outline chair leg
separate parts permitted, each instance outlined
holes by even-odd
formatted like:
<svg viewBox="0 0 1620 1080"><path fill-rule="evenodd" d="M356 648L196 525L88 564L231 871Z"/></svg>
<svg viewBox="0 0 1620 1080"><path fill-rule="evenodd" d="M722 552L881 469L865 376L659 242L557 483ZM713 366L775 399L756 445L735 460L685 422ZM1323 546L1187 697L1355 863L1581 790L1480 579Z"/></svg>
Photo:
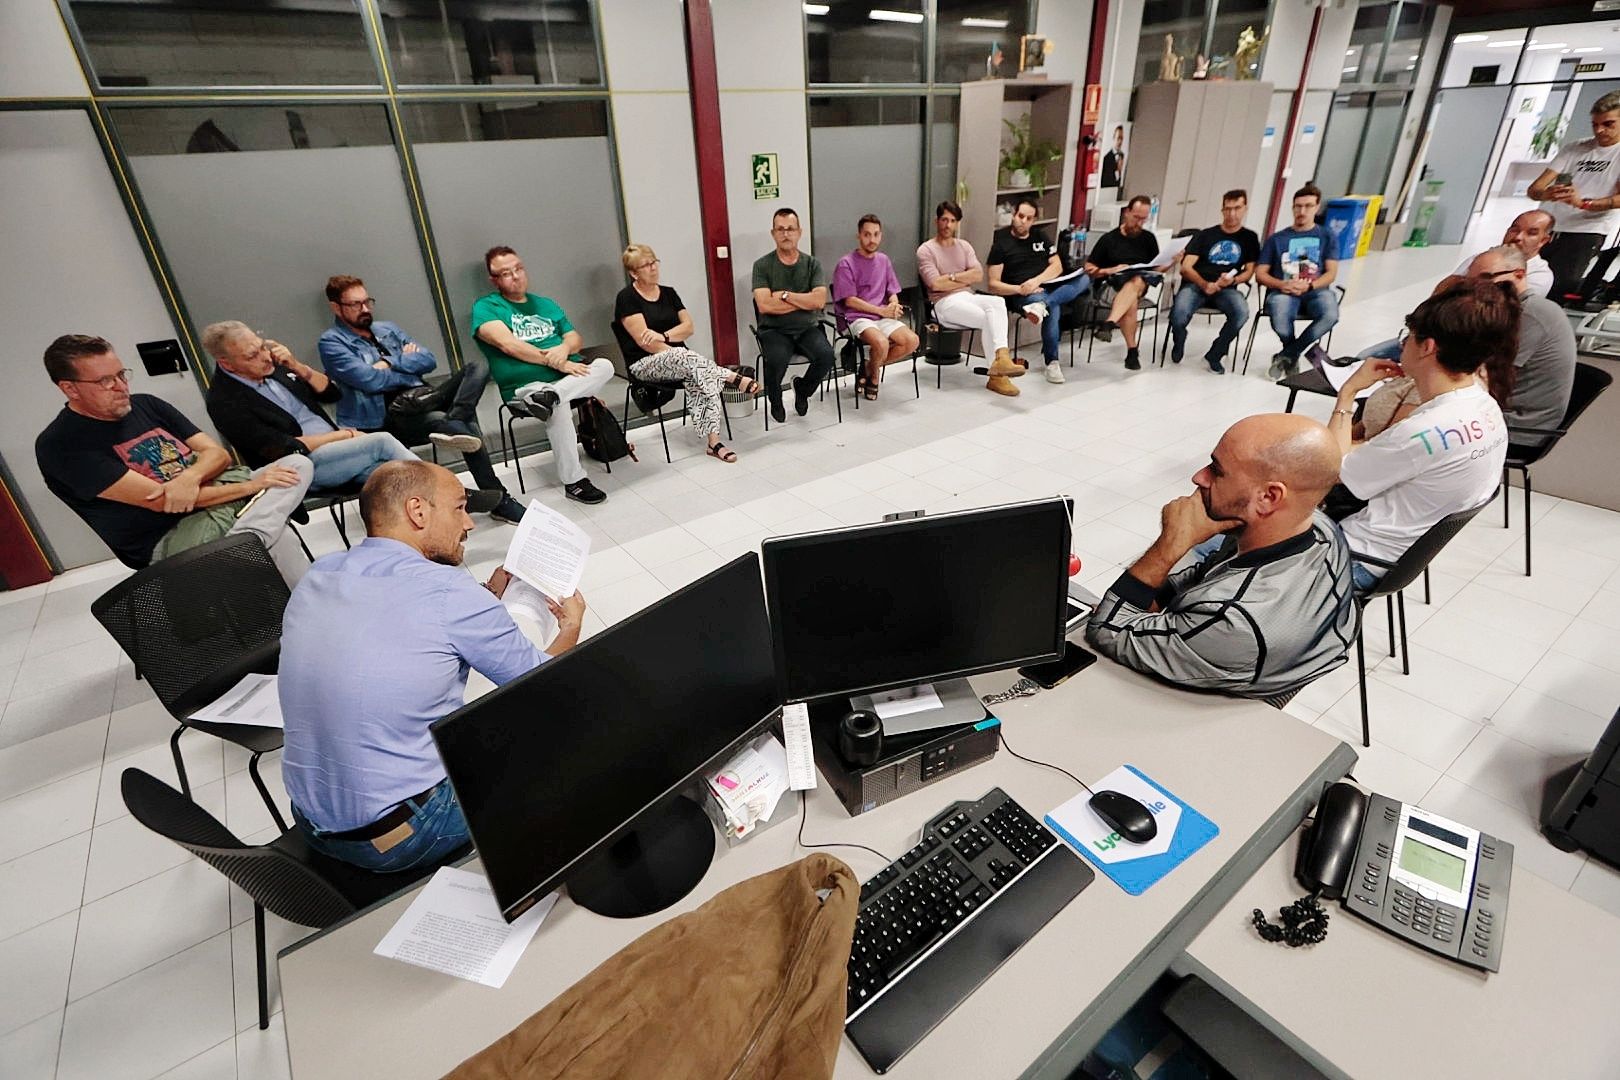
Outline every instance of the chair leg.
<svg viewBox="0 0 1620 1080"><path fill-rule="evenodd" d="M672 463L672 457L667 437L667 432L665 426L665 420L661 404L656 407L656 413L660 429L661 436L666 456L666 463Z"/></svg>
<svg viewBox="0 0 1620 1080"><path fill-rule="evenodd" d="M1392 658L1395 654L1395 643L1394 599L1393 595L1386 595L1386 613L1388 624L1388 634L1389 646L1388 653Z"/></svg>
<svg viewBox="0 0 1620 1080"><path fill-rule="evenodd" d="M265 785L259 772L258 765L260 754L255 753L250 756L248 769L251 777L269 811L279 829L284 832L289 828Z"/></svg>
<svg viewBox="0 0 1620 1080"><path fill-rule="evenodd" d="M259 1011L259 1030L266 1030L269 1025L268 997L264 908L256 902L254 907L255 925L256 970Z"/></svg>
<svg viewBox="0 0 1620 1080"><path fill-rule="evenodd" d="M512 455L515 466L514 470L516 474L520 489L520 494L527 494L522 473L521 457L518 453L515 438L515 414L509 414L506 423L506 436L512 447Z"/></svg>
<svg viewBox="0 0 1620 1080"><path fill-rule="evenodd" d="M1510 524L1510 511L1511 491L1508 468L1504 467L1501 485L1501 492L1503 503L1503 528L1508 528Z"/></svg>
<svg viewBox="0 0 1620 1080"><path fill-rule="evenodd" d="M289 522L288 526L292 531L299 544L307 558L311 563L315 560L313 554L296 526ZM138 668L136 673L137 679L141 678Z"/></svg>
<svg viewBox="0 0 1620 1080"><path fill-rule="evenodd" d="M1432 605L1429 570L1426 566L1423 572L1424 594L1424 601L1425 605Z"/></svg>
<svg viewBox="0 0 1620 1080"><path fill-rule="evenodd" d="M1368 708L1367 685L1364 645L1364 635L1359 630L1356 642L1356 647L1358 671L1358 683L1363 742L1363 747L1370 747L1370 729Z"/></svg>
<svg viewBox="0 0 1620 1080"><path fill-rule="evenodd" d="M183 725L177 725L170 739L171 750L182 792L188 798L192 795L179 746L180 739L185 729Z"/></svg>
<svg viewBox="0 0 1620 1080"><path fill-rule="evenodd" d="M350 548L352 546L346 532L346 513L343 502L333 502L328 507L329 514L346 548Z"/></svg>
<svg viewBox="0 0 1620 1080"><path fill-rule="evenodd" d="M1395 596L1396 606L1400 629L1400 642L1403 670L1403 675L1410 675L1410 657L1407 639L1406 620L1404 608L1404 591L1399 591Z"/></svg>
<svg viewBox="0 0 1620 1080"><path fill-rule="evenodd" d="M1532 485L1529 468L1522 470L1524 497L1525 540L1525 576L1531 576L1531 505Z"/></svg>
<svg viewBox="0 0 1620 1080"><path fill-rule="evenodd" d="M727 410L723 392L720 397L720 405L722 412L723 421L725 426L728 440L733 439L729 418L729 414Z"/></svg>

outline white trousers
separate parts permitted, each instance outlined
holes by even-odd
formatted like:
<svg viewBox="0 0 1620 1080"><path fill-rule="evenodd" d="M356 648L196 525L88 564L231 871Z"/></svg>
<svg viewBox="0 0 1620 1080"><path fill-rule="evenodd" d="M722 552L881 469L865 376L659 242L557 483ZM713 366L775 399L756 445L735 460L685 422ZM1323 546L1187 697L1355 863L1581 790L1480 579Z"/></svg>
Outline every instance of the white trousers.
<svg viewBox="0 0 1620 1080"><path fill-rule="evenodd" d="M999 296L976 293L967 288L947 295L933 302L934 313L942 326L953 329L980 331L988 344L990 358L994 358L994 350L1005 349L1008 345L1006 302Z"/></svg>

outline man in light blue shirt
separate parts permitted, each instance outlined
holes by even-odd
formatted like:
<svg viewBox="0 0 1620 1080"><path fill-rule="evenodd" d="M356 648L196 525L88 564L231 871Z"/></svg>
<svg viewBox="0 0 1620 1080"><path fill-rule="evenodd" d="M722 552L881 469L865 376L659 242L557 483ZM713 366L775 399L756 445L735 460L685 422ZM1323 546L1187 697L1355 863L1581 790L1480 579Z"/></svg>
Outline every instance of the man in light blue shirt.
<svg viewBox="0 0 1620 1080"><path fill-rule="evenodd" d="M284 616L279 685L285 724L283 776L297 826L312 849L379 873L432 867L462 848L470 837L429 730L429 724L463 705L469 667L501 686L577 644L585 604L578 592L559 603L547 600L560 629L545 653L535 648L499 600L510 578L501 568L482 586L461 568L464 540L474 525L466 510L466 491L452 472L423 461L389 462L373 471L359 499L368 537L353 549L317 559L293 594Z"/></svg>

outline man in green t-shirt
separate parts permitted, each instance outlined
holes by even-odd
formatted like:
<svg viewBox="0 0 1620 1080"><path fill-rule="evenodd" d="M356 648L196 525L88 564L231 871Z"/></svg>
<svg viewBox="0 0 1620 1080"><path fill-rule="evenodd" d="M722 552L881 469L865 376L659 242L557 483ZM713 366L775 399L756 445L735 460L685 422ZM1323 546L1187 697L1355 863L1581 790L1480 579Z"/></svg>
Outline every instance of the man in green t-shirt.
<svg viewBox="0 0 1620 1080"><path fill-rule="evenodd" d="M518 399L545 423L559 478L569 499L594 505L608 497L587 478L579 454L570 401L596 395L614 376L612 362L602 357L585 363L578 353L583 340L556 301L529 293L527 272L518 254L508 246L495 246L485 253L486 270L497 291L480 298L473 305L471 323L478 345L488 361L491 373L504 400Z"/></svg>
<svg viewBox="0 0 1620 1080"><path fill-rule="evenodd" d="M796 211L784 207L773 215L771 230L776 249L754 262L752 269L753 300L758 314L758 338L764 366L764 378L772 419L785 422L782 382L795 353L810 361L804 376L793 380L796 414L806 415L810 398L834 365L833 351L820 322L828 297L828 281L819 261L798 249L801 228Z"/></svg>

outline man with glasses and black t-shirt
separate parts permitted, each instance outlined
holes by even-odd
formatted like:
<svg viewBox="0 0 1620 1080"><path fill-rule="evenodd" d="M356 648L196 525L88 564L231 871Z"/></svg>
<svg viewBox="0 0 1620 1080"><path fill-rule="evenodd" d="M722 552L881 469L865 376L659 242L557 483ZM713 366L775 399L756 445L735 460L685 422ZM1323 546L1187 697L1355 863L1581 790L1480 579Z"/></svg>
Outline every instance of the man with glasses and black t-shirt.
<svg viewBox="0 0 1620 1080"><path fill-rule="evenodd" d="M162 398L130 392L128 370L105 338L75 334L58 337L44 352L44 368L66 398L66 406L36 439L36 461L48 488L86 522L125 565L137 568L233 533L251 532L259 536L290 584L296 584L307 565L295 538L286 531L287 517L298 509L315 471L307 456L287 454L254 471L232 466L229 454L213 439Z"/></svg>
<svg viewBox="0 0 1620 1080"><path fill-rule="evenodd" d="M387 431L409 447L426 442L461 453L478 489L499 494L499 501L488 511L494 518L515 524L521 520L524 507L507 493L493 469L476 421L476 408L491 375L484 358L468 353L462 367L441 384L429 387L422 376L436 368L437 358L394 323L374 321L375 301L360 278L340 274L330 278L324 290L336 322L319 337L318 351L326 374L345 389L337 410L338 425L367 432Z"/></svg>

